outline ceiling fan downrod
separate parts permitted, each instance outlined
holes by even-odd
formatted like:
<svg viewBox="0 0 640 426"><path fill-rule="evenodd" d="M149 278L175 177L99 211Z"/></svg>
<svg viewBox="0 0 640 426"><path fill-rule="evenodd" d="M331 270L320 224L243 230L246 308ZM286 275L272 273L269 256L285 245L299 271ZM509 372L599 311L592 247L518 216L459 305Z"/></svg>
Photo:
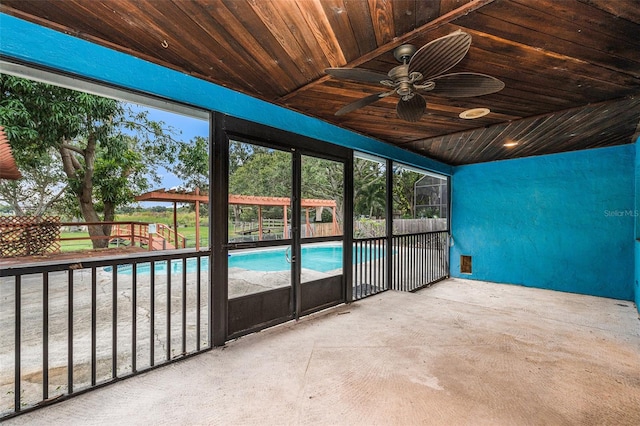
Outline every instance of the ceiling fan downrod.
<svg viewBox="0 0 640 426"><path fill-rule="evenodd" d="M403 44L394 49L394 57L401 63L405 65L408 64L411 58L417 50L415 46L410 44Z"/></svg>

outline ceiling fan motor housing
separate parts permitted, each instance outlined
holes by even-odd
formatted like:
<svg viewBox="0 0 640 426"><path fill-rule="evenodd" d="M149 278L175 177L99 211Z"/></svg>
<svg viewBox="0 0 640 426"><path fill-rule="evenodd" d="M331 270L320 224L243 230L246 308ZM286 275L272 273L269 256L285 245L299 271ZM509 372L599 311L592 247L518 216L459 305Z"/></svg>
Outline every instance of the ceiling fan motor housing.
<svg viewBox="0 0 640 426"><path fill-rule="evenodd" d="M407 64L397 66L390 70L388 74L389 78L393 81L396 88L397 94L402 97L410 95L413 91L413 83L409 77L408 66Z"/></svg>

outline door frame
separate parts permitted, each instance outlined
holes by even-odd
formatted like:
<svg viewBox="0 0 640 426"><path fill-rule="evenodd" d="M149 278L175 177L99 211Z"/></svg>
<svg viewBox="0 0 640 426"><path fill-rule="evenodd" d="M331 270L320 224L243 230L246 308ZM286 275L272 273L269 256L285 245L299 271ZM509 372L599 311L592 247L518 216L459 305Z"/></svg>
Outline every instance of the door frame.
<svg viewBox="0 0 640 426"><path fill-rule="evenodd" d="M229 141L234 138L242 142L253 143L282 150L295 150L293 157L293 187L292 220L300 221L300 160L302 154L344 163L343 252L342 297L338 303L351 301L352 274L353 214L353 150L304 136L219 113L212 113L210 153L211 164L210 187L212 211L210 217L215 218L210 225L210 235L212 258L210 275L213 325L212 330L214 346L222 346L229 338L253 332L327 307L328 306L313 307L301 312L302 299L296 277L300 277L300 262L295 262L292 270L293 312L289 315L230 335L229 331L228 267L227 253L228 247L228 205ZM301 237L298 223L292 237L292 250L295 250L296 259L300 259Z"/></svg>

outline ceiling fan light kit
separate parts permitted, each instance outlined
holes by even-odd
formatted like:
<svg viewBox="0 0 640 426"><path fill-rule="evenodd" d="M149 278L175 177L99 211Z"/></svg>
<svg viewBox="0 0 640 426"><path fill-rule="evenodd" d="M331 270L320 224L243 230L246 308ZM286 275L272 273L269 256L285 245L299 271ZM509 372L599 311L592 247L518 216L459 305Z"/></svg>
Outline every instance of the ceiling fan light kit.
<svg viewBox="0 0 640 426"><path fill-rule="evenodd" d="M471 119L475 119L483 117L487 115L491 112L489 108L475 108L467 110L466 110L460 113L459 116L460 118L469 120Z"/></svg>
<svg viewBox="0 0 640 426"><path fill-rule="evenodd" d="M432 41L418 49L410 44L401 45L394 50L394 57L402 64L390 70L387 75L369 70L357 68L326 68L325 73L337 78L366 83L377 83L392 90L367 96L345 106L334 114L340 116L371 104L382 98L396 94L400 97L396 109L397 115L400 119L411 122L419 121L426 111L426 102L422 94L456 98L474 97L498 92L504 88L504 83L496 78L484 74L467 72L443 74L456 65L466 56L471 44L471 37L468 33L458 31ZM476 118L480 117L464 117L460 118Z"/></svg>

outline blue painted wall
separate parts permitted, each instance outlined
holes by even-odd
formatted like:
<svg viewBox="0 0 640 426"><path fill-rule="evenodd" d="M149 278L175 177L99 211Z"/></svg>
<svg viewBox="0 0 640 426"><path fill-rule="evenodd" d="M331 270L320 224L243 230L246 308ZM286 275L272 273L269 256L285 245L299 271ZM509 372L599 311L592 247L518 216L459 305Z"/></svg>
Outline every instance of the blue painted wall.
<svg viewBox="0 0 640 426"><path fill-rule="evenodd" d="M640 234L640 136L635 143L636 148L635 165L635 212L636 216L635 227L635 240L634 244L635 252L635 269L634 290L636 307L640 315Z"/></svg>
<svg viewBox="0 0 640 426"><path fill-rule="evenodd" d="M635 279L634 283L635 301L636 307L640 316L640 286L639 282L640 268L640 244L637 240L635 243Z"/></svg>
<svg viewBox="0 0 640 426"><path fill-rule="evenodd" d="M622 146L496 162L454 168L452 206L452 232L454 244L451 250L451 271L454 276L630 300L634 300L634 223L635 199L634 192L636 156L634 144ZM473 270L471 275L460 274L459 259L462 254L472 256Z"/></svg>
<svg viewBox="0 0 640 426"><path fill-rule="evenodd" d="M205 109L221 112L234 116L372 154L396 160L411 165L450 175L452 170L450 166L409 152L388 144L339 128L328 123L242 94L107 48L0 13L0 54L12 59L92 79L120 87L154 95Z"/></svg>

